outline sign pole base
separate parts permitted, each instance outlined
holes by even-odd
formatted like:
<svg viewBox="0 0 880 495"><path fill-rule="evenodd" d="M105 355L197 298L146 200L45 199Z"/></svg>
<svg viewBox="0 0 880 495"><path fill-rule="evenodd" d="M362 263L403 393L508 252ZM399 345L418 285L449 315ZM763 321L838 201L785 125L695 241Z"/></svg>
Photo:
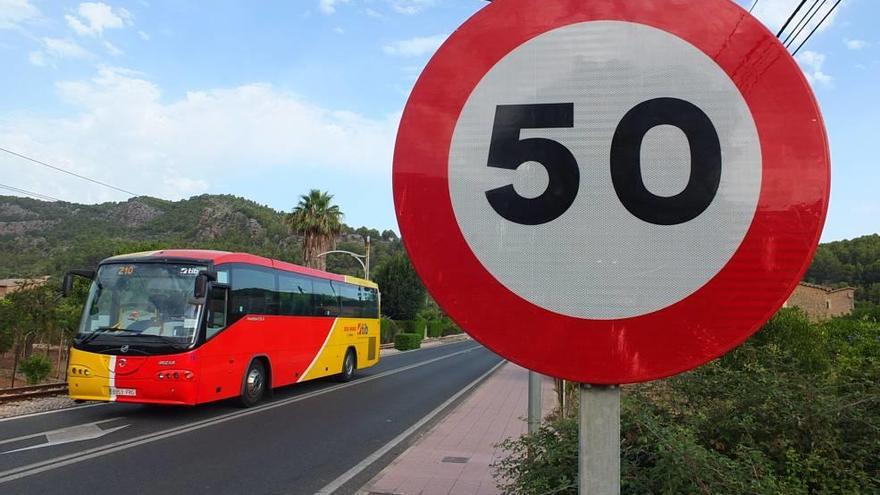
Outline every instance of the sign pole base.
<svg viewBox="0 0 880 495"><path fill-rule="evenodd" d="M615 385L603 386L579 384L579 452L578 463L579 495L620 495L620 387Z"/></svg>
<svg viewBox="0 0 880 495"><path fill-rule="evenodd" d="M541 424L542 406L542 382L540 373L530 370L528 374L529 378L528 383L528 431L531 435L537 432Z"/></svg>

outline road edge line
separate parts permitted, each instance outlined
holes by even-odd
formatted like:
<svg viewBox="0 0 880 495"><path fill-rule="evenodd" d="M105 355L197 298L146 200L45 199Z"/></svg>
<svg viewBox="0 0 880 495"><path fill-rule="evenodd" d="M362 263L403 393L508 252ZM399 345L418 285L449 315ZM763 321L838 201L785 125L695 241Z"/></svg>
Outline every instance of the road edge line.
<svg viewBox="0 0 880 495"><path fill-rule="evenodd" d="M331 495L352 479L368 468L382 457L423 427L458 399L475 388L507 362L507 360L502 360L486 372L467 385L417 422L368 456L359 463L317 491L314 495Z"/></svg>

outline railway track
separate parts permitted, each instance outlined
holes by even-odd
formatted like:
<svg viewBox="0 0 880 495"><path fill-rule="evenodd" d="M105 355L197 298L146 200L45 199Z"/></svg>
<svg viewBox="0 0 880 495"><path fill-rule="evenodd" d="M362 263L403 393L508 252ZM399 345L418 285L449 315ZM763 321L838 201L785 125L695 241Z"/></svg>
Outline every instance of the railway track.
<svg viewBox="0 0 880 495"><path fill-rule="evenodd" d="M62 382L55 383L4 389L0 389L0 403L10 402L13 401L62 393L66 393L68 388L66 383Z"/></svg>

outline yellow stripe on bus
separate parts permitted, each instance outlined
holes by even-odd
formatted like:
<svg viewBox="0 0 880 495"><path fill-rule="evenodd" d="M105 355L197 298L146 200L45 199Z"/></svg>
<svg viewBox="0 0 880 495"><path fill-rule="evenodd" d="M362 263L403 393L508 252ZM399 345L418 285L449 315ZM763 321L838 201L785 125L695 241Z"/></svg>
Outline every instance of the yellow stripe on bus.
<svg viewBox="0 0 880 495"><path fill-rule="evenodd" d="M357 368L371 366L377 362L379 357L379 320L362 318L337 318L334 323L326 340L315 359L299 381L303 381L341 373L343 360L348 349L355 348L357 358ZM373 339L373 359L370 359L370 339Z"/></svg>

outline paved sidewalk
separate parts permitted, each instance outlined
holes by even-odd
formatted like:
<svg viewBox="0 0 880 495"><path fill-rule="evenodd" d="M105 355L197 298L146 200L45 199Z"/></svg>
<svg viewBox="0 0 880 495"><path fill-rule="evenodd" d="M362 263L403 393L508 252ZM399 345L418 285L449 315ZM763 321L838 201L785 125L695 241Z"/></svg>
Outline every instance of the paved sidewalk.
<svg viewBox="0 0 880 495"><path fill-rule="evenodd" d="M480 495L499 494L492 477L490 465L504 454L494 445L507 438L516 437L527 431L528 371L523 368L508 362L492 375L450 413L358 492L363 495ZM544 416L552 410L556 402L552 379L545 377L542 388Z"/></svg>

